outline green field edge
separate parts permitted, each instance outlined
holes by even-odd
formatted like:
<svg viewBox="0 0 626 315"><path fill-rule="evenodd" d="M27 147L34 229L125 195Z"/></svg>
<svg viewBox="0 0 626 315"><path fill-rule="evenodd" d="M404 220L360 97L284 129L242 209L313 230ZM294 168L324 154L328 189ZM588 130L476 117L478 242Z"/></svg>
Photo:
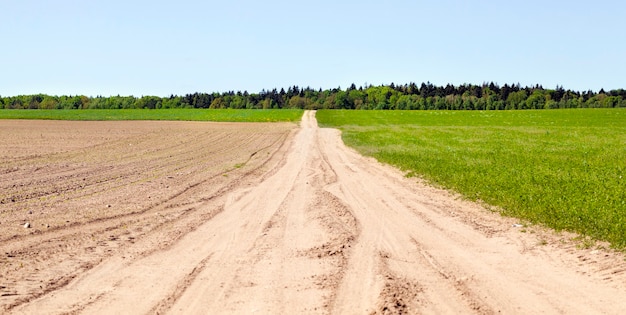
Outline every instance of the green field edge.
<svg viewBox="0 0 626 315"><path fill-rule="evenodd" d="M336 128L342 131L342 138L346 145L383 163L391 165L406 173L408 177L419 177L434 186L454 192L469 200L479 201L488 208L508 217L514 217L527 224L537 224L559 231L567 231L577 233L586 244L592 244L596 241L606 241L616 250L626 251L626 109L575 109L565 110L498 112L461 112L439 111L424 112L319 110L317 116L320 127Z"/></svg>
<svg viewBox="0 0 626 315"><path fill-rule="evenodd" d="M299 122L303 114L304 110L298 109L90 109L50 110L38 109L34 110L22 109L4 109L0 111L0 120L5 119L30 120L57 120L80 121L125 121L141 120L156 121L160 120L167 121L202 121L225 122Z"/></svg>

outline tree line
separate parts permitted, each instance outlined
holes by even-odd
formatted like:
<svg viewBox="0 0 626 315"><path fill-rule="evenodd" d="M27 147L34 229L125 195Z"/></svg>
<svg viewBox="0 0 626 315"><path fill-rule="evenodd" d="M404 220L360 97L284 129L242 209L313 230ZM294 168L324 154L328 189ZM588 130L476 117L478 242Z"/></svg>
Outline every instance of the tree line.
<svg viewBox="0 0 626 315"><path fill-rule="evenodd" d="M605 108L626 107L626 90L622 89L595 92L590 90L584 92L565 90L561 85L553 89L545 89L540 85L522 87L518 84L506 84L502 86L493 83L435 86L429 82L418 85L414 83L399 85L394 84L374 86L370 85L356 87L355 83L346 89L336 88L323 90L294 86L284 89L263 90L259 93L237 92L232 91L217 93L195 93L182 96L172 95L168 97L148 96L136 97L132 96L88 97L83 95L69 96L54 96L42 94L0 97L0 109L159 109L163 108L262 109L296 108L303 109L344 109L427 110L502 110L525 109L590 108Z"/></svg>

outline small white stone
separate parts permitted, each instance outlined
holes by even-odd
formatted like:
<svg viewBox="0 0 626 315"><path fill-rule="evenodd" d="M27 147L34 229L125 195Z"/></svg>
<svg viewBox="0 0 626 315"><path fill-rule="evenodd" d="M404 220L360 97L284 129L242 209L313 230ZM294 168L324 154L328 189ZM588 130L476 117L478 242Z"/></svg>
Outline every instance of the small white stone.
<svg viewBox="0 0 626 315"><path fill-rule="evenodd" d="M26 228L30 228L31 226L32 225L28 222L26 223L25 223L23 227Z"/></svg>

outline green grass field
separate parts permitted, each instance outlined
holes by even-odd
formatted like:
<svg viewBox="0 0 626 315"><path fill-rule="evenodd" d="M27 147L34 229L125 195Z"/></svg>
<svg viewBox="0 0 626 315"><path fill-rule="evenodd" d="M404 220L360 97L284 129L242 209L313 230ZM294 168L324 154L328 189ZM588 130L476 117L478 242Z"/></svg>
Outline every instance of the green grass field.
<svg viewBox="0 0 626 315"><path fill-rule="evenodd" d="M502 111L334 111L328 110L318 111L317 118L321 126L334 127L342 129L344 141L362 153L398 167L410 175L419 176L441 186L458 192L472 200L481 200L500 209L505 215L517 217L557 229L573 231L597 239L609 241L616 248L626 249L626 109L579 109L575 110Z"/></svg>
<svg viewBox="0 0 626 315"><path fill-rule="evenodd" d="M302 116L304 110L245 110L223 109L216 110L202 109L160 109L156 110L140 109L114 109L110 110L104 109L60 110L14 110L0 110L0 119L35 119L58 120L84 120L88 121L105 120L170 120L193 121L249 122L299 122Z"/></svg>

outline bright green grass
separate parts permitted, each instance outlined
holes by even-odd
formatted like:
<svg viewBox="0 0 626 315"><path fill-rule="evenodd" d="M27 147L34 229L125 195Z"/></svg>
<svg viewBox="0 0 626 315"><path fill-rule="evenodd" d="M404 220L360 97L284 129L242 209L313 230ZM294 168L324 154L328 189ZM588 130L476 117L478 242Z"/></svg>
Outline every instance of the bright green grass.
<svg viewBox="0 0 626 315"><path fill-rule="evenodd" d="M0 119L35 119L58 120L165 120L200 121L243 122L298 122L302 118L303 110L245 110L223 109L218 110L204 109L160 109L156 110L140 109L105 109L59 110L41 110L0 110Z"/></svg>
<svg viewBox="0 0 626 315"><path fill-rule="evenodd" d="M575 110L502 111L479 112L475 111L318 111L317 116L320 125L341 128L345 142L361 152L398 167L406 171L458 192L473 200L481 200L501 208L504 214L543 224L558 230L565 229L610 242L617 248L626 248L626 109L579 109Z"/></svg>

